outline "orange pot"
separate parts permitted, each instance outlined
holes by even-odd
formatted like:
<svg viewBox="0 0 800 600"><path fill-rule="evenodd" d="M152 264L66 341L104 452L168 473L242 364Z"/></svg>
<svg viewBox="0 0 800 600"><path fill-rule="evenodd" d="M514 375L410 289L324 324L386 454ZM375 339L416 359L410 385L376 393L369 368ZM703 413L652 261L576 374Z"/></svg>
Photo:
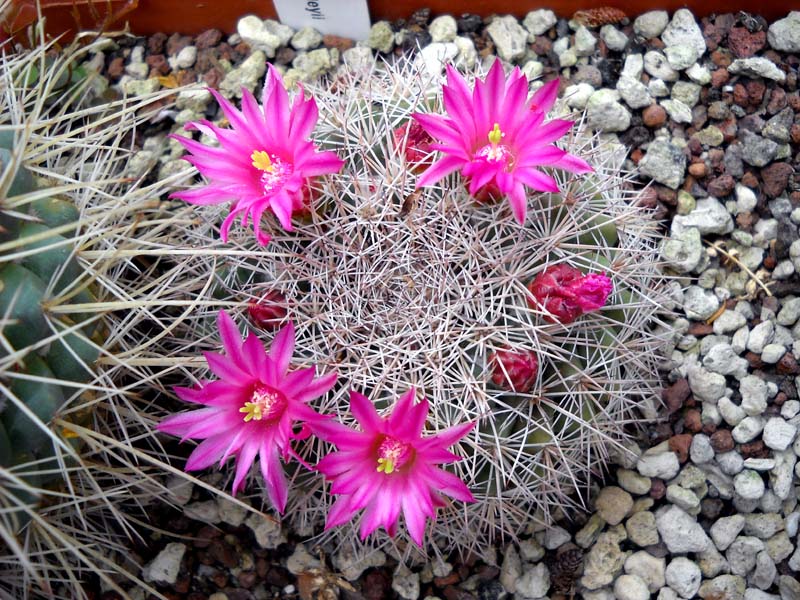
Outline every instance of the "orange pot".
<svg viewBox="0 0 800 600"><path fill-rule="evenodd" d="M271 2L264 0L40 0L43 14L47 17L48 32L54 34L83 29L121 29L127 21L133 34L147 35L157 32L196 34L206 29L217 28L229 33L234 31L238 18L247 14L255 14L265 18L275 18L276 14ZM368 0L372 20L405 18L419 8L428 7L436 14L450 14L475 13L484 16L494 13L522 16L530 10L544 6L540 0L422 0ZM599 4L592 0L549 0L543 4L563 16L570 16L577 10L594 8L599 5L620 8L631 17L652 9L676 10L688 4L685 0L608 0ZM751 0L692 0L688 6L697 16L742 10L754 11ZM5 30L13 32L19 31L36 18L36 0L14 0L10 15L4 15ZM767 0L757 6L757 12L770 20L782 17L791 9L800 9L800 0Z"/></svg>

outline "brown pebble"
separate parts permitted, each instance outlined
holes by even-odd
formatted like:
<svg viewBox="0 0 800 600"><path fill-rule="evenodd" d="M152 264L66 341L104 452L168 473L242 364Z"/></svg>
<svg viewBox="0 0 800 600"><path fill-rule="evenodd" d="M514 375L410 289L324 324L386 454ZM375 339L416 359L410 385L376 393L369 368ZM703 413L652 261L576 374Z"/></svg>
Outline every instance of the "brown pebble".
<svg viewBox="0 0 800 600"><path fill-rule="evenodd" d="M732 27L728 34L728 45L731 51L736 58L748 58L753 56L763 48L766 42L766 31L758 31L751 33L746 27Z"/></svg>
<svg viewBox="0 0 800 600"><path fill-rule="evenodd" d="M800 367L793 355L792 352L786 352L777 363L777 373L785 375L795 375L800 373Z"/></svg>
<svg viewBox="0 0 800 600"><path fill-rule="evenodd" d="M733 58L731 54L728 50L724 49L717 49L711 53L711 59L714 64L719 67L727 68L733 62Z"/></svg>
<svg viewBox="0 0 800 600"><path fill-rule="evenodd" d="M773 255L769 255L764 258L763 264L765 268L771 270L775 268L777 264L777 260Z"/></svg>
<svg viewBox="0 0 800 600"><path fill-rule="evenodd" d="M699 336L710 335L713 331L713 325L702 322L692 322L689 328L688 333L692 335Z"/></svg>
<svg viewBox="0 0 800 600"><path fill-rule="evenodd" d="M748 362L749 366L754 369L758 369L763 368L764 364L761 359L760 355L752 352L746 352L744 357Z"/></svg>
<svg viewBox="0 0 800 600"><path fill-rule="evenodd" d="M121 57L116 57L111 60L106 70L107 76L112 79L117 79L123 75L124 71L124 59Z"/></svg>
<svg viewBox="0 0 800 600"><path fill-rule="evenodd" d="M720 88L726 84L730 80L730 75L726 68L719 68L711 73L711 86L714 88Z"/></svg>
<svg viewBox="0 0 800 600"><path fill-rule="evenodd" d="M443 588L449 585L457 584L460 580L459 574L455 571L444 577L438 577L434 578L433 582L436 587Z"/></svg>
<svg viewBox="0 0 800 600"><path fill-rule="evenodd" d="M762 102L766 88L764 81L759 79L757 80L752 80L747 84L746 89L747 89L749 102L751 106L758 106Z"/></svg>
<svg viewBox="0 0 800 600"><path fill-rule="evenodd" d="M705 177L707 169L705 163L701 161L690 164L688 168L688 172L694 177L700 179Z"/></svg>
<svg viewBox="0 0 800 600"><path fill-rule="evenodd" d="M325 47L338 49L341 52L354 47L355 43L353 39L329 34L323 36L323 43Z"/></svg>
<svg viewBox="0 0 800 600"><path fill-rule="evenodd" d="M679 459L680 463L684 463L688 460L689 450L693 436L690 434L679 434L671 437L668 443L670 450L676 453Z"/></svg>
<svg viewBox="0 0 800 600"><path fill-rule="evenodd" d="M666 492L666 486L663 480L655 478L654 477L651 481L650 497L656 500L663 498Z"/></svg>
<svg viewBox="0 0 800 600"><path fill-rule="evenodd" d="M660 128L665 124L667 116L666 110L661 106L657 104L653 104L644 109L642 114L642 118L645 125L650 128Z"/></svg>
<svg viewBox="0 0 800 600"><path fill-rule="evenodd" d="M786 92L781 87L777 87L770 90L769 99L767 106L767 113L773 115L784 109L788 104Z"/></svg>
<svg viewBox="0 0 800 600"><path fill-rule="evenodd" d="M170 71L170 67L164 55L162 54L148 55L145 62L150 66L151 70L155 71L157 75L167 75Z"/></svg>
<svg viewBox="0 0 800 600"><path fill-rule="evenodd" d="M166 34L159 32L148 37L147 42L148 53L153 54L160 54L164 52L164 49L167 38Z"/></svg>
<svg viewBox="0 0 800 600"><path fill-rule="evenodd" d="M166 54L170 56L175 56L184 48L192 44L192 38L178 33L174 33L166 40Z"/></svg>
<svg viewBox="0 0 800 600"><path fill-rule="evenodd" d="M243 571L238 575L238 579L239 585L243 588L248 589L252 588L255 584L258 578L257 574L253 571Z"/></svg>
<svg viewBox="0 0 800 600"><path fill-rule="evenodd" d="M684 425L686 429L692 433L699 433L702 429L702 420L700 411L696 409L687 410L684 416Z"/></svg>
<svg viewBox="0 0 800 600"><path fill-rule="evenodd" d="M203 81L208 87L216 89L218 88L225 75L221 70L215 67L206 72L203 76Z"/></svg>
<svg viewBox="0 0 800 600"><path fill-rule="evenodd" d="M448 586L444 589L443 594L445 600L475 600L475 596L463 589L453 586Z"/></svg>
<svg viewBox="0 0 800 600"><path fill-rule="evenodd" d="M734 85L733 92L733 99L734 103L742 107L746 107L749 103L749 96L746 88L742 83L738 83Z"/></svg>
<svg viewBox="0 0 800 600"><path fill-rule="evenodd" d="M758 187L758 180L755 174L751 170L744 173L741 179L741 183L746 186L754 189Z"/></svg>
<svg viewBox="0 0 800 600"><path fill-rule="evenodd" d="M800 143L800 124L793 124L790 130L791 141L796 144Z"/></svg>
<svg viewBox="0 0 800 600"><path fill-rule="evenodd" d="M716 453L722 453L727 452L733 449L735 445L731 432L726 429L719 429L710 436L710 442L712 447Z"/></svg>
<svg viewBox="0 0 800 600"><path fill-rule="evenodd" d="M670 413L675 412L680 409L685 401L691 393L687 378L681 378L671 385L663 389L661 393L662 399L668 408Z"/></svg>
<svg viewBox="0 0 800 600"><path fill-rule="evenodd" d="M734 191L735 185L736 182L732 176L728 174L724 174L708 182L707 188L708 194L717 198L721 198L730 194Z"/></svg>
<svg viewBox="0 0 800 600"><path fill-rule="evenodd" d="M708 436L712 435L715 431L716 431L717 427L713 422L710 422L703 425L701 431Z"/></svg>
<svg viewBox="0 0 800 600"><path fill-rule="evenodd" d="M754 222L755 222L755 217L752 212L744 212L738 214L735 219L738 226L741 230L746 231L750 231Z"/></svg>
<svg viewBox="0 0 800 600"><path fill-rule="evenodd" d="M790 178L794 170L790 164L783 162L776 162L762 169L761 174L763 182L763 190L767 197L771 198L775 198L784 192L787 186Z"/></svg>
<svg viewBox="0 0 800 600"><path fill-rule="evenodd" d="M766 448L762 440L758 440L753 442L740 445L741 453L744 458L765 458L770 455L770 450Z"/></svg>
<svg viewBox="0 0 800 600"><path fill-rule="evenodd" d="M788 398L787 393L780 391L773 400L772 405L776 407L780 407L785 403Z"/></svg>
<svg viewBox="0 0 800 600"><path fill-rule="evenodd" d="M217 45L221 41L223 33L217 29L209 29L200 33L195 40L195 45L199 51L200 50L211 48Z"/></svg>

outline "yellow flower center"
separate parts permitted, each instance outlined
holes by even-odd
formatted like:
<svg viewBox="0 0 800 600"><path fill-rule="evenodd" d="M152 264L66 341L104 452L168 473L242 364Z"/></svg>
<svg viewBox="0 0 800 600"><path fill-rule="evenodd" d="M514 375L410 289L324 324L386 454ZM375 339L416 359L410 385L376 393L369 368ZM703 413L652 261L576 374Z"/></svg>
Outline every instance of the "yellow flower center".
<svg viewBox="0 0 800 600"><path fill-rule="evenodd" d="M259 384L253 390L250 400L245 402L243 406L238 411L244 414L244 421L249 422L253 420L259 421L267 419L273 419L279 416L286 404L284 396L278 391Z"/></svg>
<svg viewBox="0 0 800 600"><path fill-rule="evenodd" d="M501 140L505 135L501 130L498 123L494 123L493 129L489 132L488 137L490 143L495 147L499 144Z"/></svg>
<svg viewBox="0 0 800 600"><path fill-rule="evenodd" d="M273 172L274 168L272 161L269 155L266 151L254 151L251 155L252 165L259 170L269 173Z"/></svg>
<svg viewBox="0 0 800 600"><path fill-rule="evenodd" d="M401 442L393 438L387 436L380 445L378 449L377 472L384 473L388 475L391 474L408 461L411 451L407 444Z"/></svg>

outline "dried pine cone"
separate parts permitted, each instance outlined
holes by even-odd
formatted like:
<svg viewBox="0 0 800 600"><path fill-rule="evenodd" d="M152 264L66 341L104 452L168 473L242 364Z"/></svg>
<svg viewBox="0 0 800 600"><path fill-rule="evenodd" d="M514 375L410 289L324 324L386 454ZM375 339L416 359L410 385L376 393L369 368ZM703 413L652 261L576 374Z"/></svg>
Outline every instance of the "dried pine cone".
<svg viewBox="0 0 800 600"><path fill-rule="evenodd" d="M573 544L566 544L557 551L555 556L551 559L550 569L551 577L552 593L556 594L560 593L567 594L572 590L580 568L583 563L583 551Z"/></svg>
<svg viewBox="0 0 800 600"><path fill-rule="evenodd" d="M585 10L581 10L574 13L573 18L578 23L587 27L594 28L609 24L617 24L627 18L626 13L619 8L607 7L598 7Z"/></svg>

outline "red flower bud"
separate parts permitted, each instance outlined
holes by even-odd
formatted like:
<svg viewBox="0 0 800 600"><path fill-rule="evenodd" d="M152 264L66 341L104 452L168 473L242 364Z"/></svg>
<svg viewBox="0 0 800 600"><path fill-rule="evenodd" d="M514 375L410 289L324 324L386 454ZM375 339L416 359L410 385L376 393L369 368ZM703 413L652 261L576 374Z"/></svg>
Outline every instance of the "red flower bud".
<svg viewBox="0 0 800 600"><path fill-rule="evenodd" d="M492 374L491 379L494 384L501 388L520 393L530 392L535 383L538 370L538 361L534 351L509 351L497 351L490 356L490 363L492 367Z"/></svg>
<svg viewBox="0 0 800 600"><path fill-rule="evenodd" d="M565 264L550 266L535 278L527 287L534 298L528 298L529 305L535 309L543 308L550 314L546 319L568 325L584 313L596 310L604 306L612 289L611 280L604 274L583 274L580 270Z"/></svg>
<svg viewBox="0 0 800 600"><path fill-rule="evenodd" d="M402 152L407 162L415 171L426 168L431 162L429 156L432 151L429 145L435 141L416 120L410 120L405 123L393 131L393 137L394 147L400 152Z"/></svg>
<svg viewBox="0 0 800 600"><path fill-rule="evenodd" d="M257 303L251 302L248 306L248 314L254 326L265 330L272 331L280 328L282 322L288 314L285 297L280 292L274 291L268 291Z"/></svg>

